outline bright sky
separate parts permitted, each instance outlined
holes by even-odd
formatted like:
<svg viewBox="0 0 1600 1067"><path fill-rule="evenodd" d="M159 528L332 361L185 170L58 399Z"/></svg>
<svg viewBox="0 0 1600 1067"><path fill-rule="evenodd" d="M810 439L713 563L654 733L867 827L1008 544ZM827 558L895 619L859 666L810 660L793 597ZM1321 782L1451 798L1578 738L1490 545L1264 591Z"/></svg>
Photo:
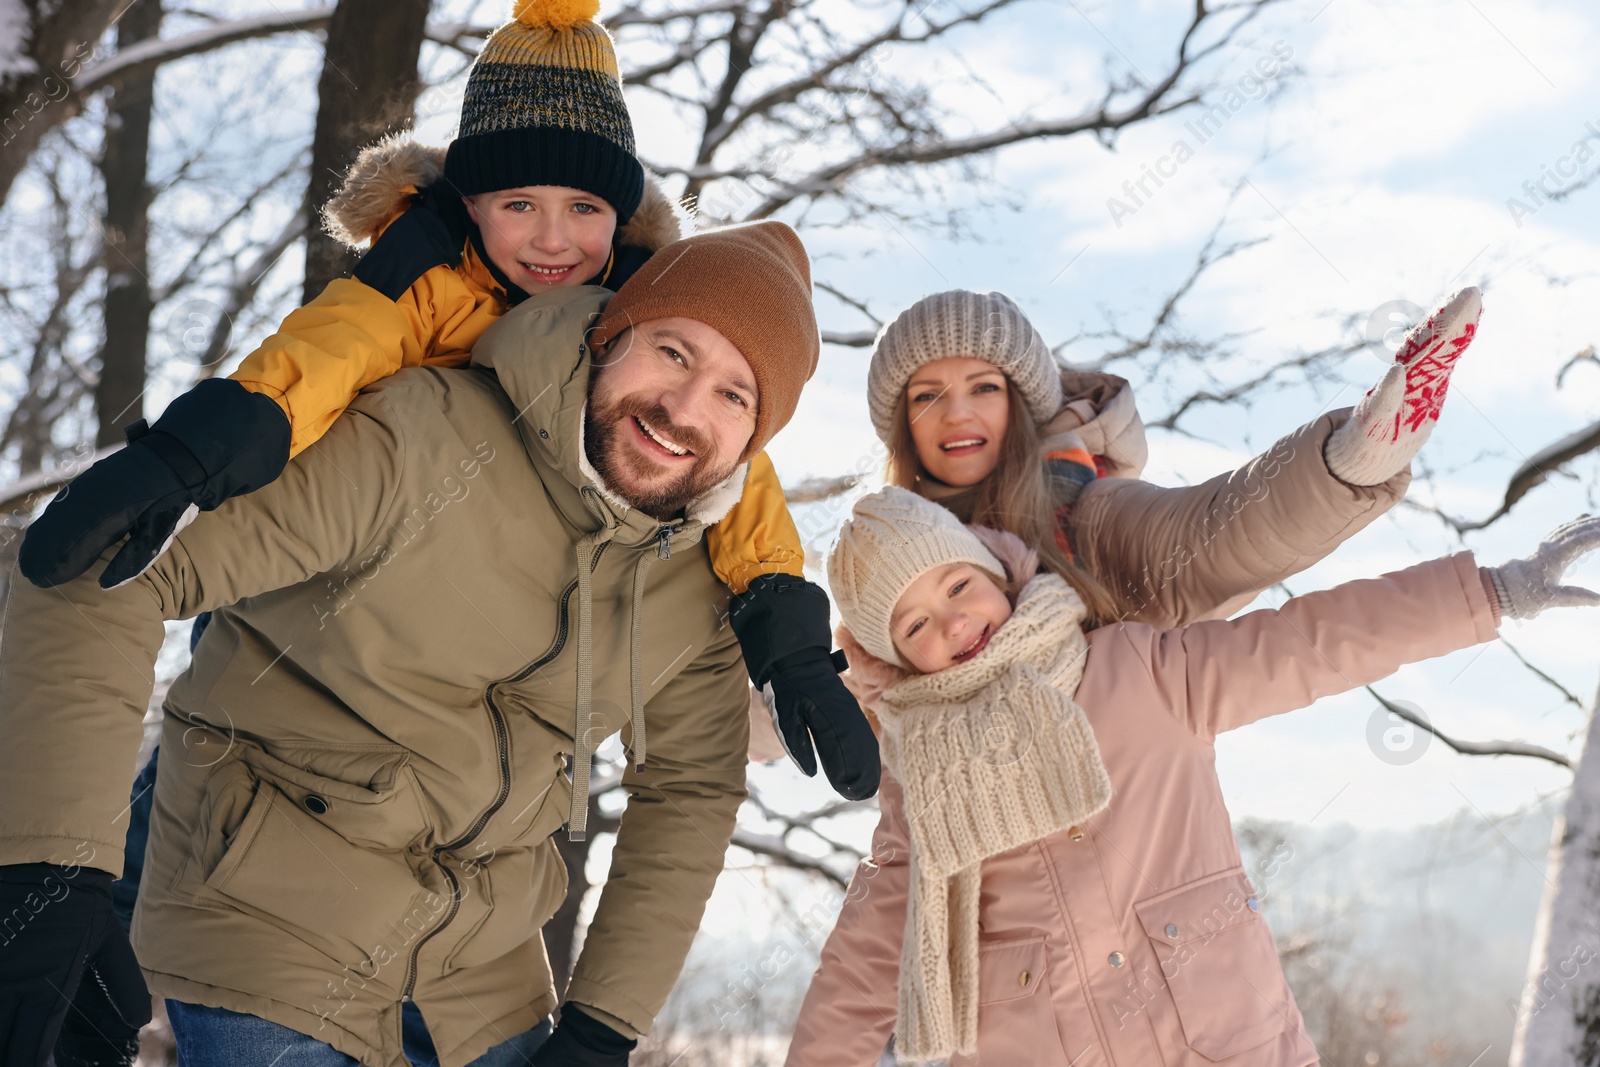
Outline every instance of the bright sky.
<svg viewBox="0 0 1600 1067"><path fill-rule="evenodd" d="M1555 391L1558 366L1600 336L1593 305L1600 278L1600 190L1542 204L1523 189L1573 161L1578 141L1600 157L1600 77L1593 64L1600 18L1580 2L1510 3L1493 0L1336 0L1295 6L1258 26L1222 67L1222 81L1236 85L1261 60L1289 56L1275 103L1248 100L1203 144L1178 116L1129 132L1111 153L1090 141L1008 149L995 170L1006 186L953 194L976 207L982 243L948 243L922 233L854 234L816 240L817 276L865 297L886 318L923 294L947 288L999 289L1017 298L1052 343L1103 323L1100 308L1114 310L1131 329L1184 273L1241 175L1250 179L1232 210L1229 234L1273 239L1210 276L1187 307L1197 331L1253 330L1243 350L1264 366L1285 351L1338 342L1343 318L1400 298L1427 305L1465 283L1486 290L1480 336L1456 374L1441 425L1423 456L1437 472L1438 502L1453 515L1487 515L1516 466L1543 446L1600 418L1600 366L1578 366ZM1223 738L1218 764L1234 813L1373 826L1430 822L1469 806L1496 814L1565 787L1567 771L1530 759L1459 758L1435 741L1418 761L1396 766L1378 759L1366 739L1374 702L1364 694L1342 697ZM965 40L964 59L986 77L999 99L980 102L992 114L1054 114L1053 85L1087 83L1105 55L1116 69L1159 69L1181 3L1025 5ZM1491 645L1407 669L1380 687L1387 697L1411 701L1449 732L1467 739L1522 738L1577 756L1585 714L1522 668L1504 646ZM1250 413L1232 409L1192 424L1210 443L1157 432L1146 478L1166 485L1199 480L1229 468L1325 408L1353 403L1383 370L1375 355L1361 354L1348 366L1348 387L1278 394ZM772 455L786 480L853 469L876 444L864 415L865 351L832 349ZM1297 593L1407 565L1465 547L1435 519L1404 510L1381 520L1290 585ZM1600 613L1571 611L1501 628L1516 648L1586 702L1594 698ZM1527 497L1510 516L1467 542L1488 565L1528 553L1554 525L1593 507L1593 459ZM1106 201L1156 165L1176 175L1115 220ZM1143 410L1156 417L1167 410L1160 383L1134 382ZM824 320L845 329L865 325L823 297ZM1010 193L1023 200L1022 212L983 208ZM1180 138L1195 152L1180 164L1166 161ZM1576 576L1600 584L1600 559ZM1514 196L1526 206L1517 219L1507 205Z"/></svg>

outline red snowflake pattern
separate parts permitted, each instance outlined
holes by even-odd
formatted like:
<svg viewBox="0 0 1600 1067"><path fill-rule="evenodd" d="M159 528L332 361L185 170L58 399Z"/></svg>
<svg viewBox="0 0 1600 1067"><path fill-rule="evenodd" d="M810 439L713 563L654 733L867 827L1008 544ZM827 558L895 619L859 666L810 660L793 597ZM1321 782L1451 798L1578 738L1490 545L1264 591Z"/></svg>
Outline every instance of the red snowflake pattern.
<svg viewBox="0 0 1600 1067"><path fill-rule="evenodd" d="M1460 333L1452 337L1441 337L1426 329L1417 333L1397 355L1396 361L1406 366L1406 386L1401 410L1396 413L1390 439L1397 441L1403 429L1416 433L1429 422L1438 420L1448 389L1450 376L1455 364L1475 336L1476 322L1465 323Z"/></svg>

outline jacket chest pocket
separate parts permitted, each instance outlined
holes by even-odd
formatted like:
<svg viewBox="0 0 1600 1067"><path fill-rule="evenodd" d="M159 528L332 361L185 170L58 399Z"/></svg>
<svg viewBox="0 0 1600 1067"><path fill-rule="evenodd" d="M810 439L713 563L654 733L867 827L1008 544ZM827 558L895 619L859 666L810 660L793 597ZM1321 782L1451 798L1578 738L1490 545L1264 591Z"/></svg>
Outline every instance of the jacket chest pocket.
<svg viewBox="0 0 1600 1067"><path fill-rule="evenodd" d="M1174 1002L1186 1044L1209 1060L1220 1061L1265 1043L1283 1033L1289 1019L1287 990L1270 930L1259 913L1259 904L1242 868L1207 877L1136 904L1134 909L1159 961L1162 979Z"/></svg>

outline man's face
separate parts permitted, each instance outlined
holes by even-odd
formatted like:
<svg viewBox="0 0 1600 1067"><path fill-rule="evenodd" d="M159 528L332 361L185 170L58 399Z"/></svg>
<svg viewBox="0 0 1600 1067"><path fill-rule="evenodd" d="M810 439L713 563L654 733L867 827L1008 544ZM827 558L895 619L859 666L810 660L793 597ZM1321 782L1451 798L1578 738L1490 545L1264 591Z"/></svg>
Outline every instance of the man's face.
<svg viewBox="0 0 1600 1067"><path fill-rule="evenodd" d="M753 435L759 399L755 375L741 352L715 328L696 320L678 317L647 320L618 335L595 359L586 414L585 449L590 462L609 488L637 508L661 520L672 518L696 498L731 474Z"/></svg>

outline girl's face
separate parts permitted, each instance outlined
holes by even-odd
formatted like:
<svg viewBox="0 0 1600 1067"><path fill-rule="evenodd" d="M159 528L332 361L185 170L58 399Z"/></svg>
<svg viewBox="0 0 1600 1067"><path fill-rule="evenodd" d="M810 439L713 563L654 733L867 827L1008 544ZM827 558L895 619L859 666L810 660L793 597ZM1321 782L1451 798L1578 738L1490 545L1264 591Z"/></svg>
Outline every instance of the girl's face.
<svg viewBox="0 0 1600 1067"><path fill-rule="evenodd" d="M470 216L480 229L488 256L507 278L526 292L536 292L543 288L580 286L599 274L606 267L617 222L616 210L602 198L577 189L552 186L533 186L487 193L465 198Z"/></svg>
<svg viewBox="0 0 1600 1067"><path fill-rule="evenodd" d="M971 659L985 648L996 631L1012 616L1012 605L1003 591L987 573L968 563L951 563L929 570L915 580L900 597L891 616L890 625L895 647L903 662L920 673L934 673Z"/></svg>
<svg viewBox="0 0 1600 1067"><path fill-rule="evenodd" d="M1009 384L1003 372L992 364L972 357L949 357L926 364L913 375L907 387L907 415L916 452L925 473L951 486L964 487L979 483L994 470L999 461L1010 410Z"/></svg>

